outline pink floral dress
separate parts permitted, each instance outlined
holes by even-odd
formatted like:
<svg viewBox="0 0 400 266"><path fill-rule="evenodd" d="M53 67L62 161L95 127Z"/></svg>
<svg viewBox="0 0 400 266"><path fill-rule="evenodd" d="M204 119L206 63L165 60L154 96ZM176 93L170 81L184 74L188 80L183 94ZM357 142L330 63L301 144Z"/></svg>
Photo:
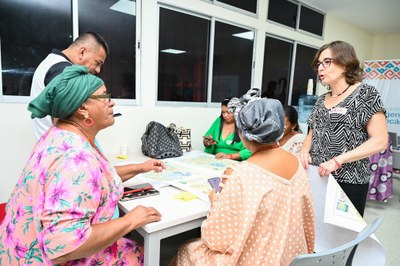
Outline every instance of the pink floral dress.
<svg viewBox="0 0 400 266"><path fill-rule="evenodd" d="M0 265L53 265L51 260L71 252L79 247L89 238L91 231L91 225L109 221L112 217L122 192L114 178L115 168L104 158L83 138L73 133L53 127L37 142L7 204L7 214L0 228ZM63 265L142 265L143 257L139 246L130 240L122 238L111 246L92 256L69 262Z"/></svg>

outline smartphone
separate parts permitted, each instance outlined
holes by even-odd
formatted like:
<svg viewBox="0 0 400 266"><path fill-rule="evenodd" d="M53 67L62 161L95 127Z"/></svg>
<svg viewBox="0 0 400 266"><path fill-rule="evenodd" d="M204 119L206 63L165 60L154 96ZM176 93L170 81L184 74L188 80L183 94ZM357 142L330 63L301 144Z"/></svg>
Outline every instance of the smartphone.
<svg viewBox="0 0 400 266"><path fill-rule="evenodd" d="M218 141L213 139L212 136L203 136L203 138L209 141L215 141L213 142L218 143Z"/></svg>
<svg viewBox="0 0 400 266"><path fill-rule="evenodd" d="M144 183L140 184L127 187L124 187L124 192L123 194L125 195L134 193L148 190L153 189L153 186L149 183Z"/></svg>
<svg viewBox="0 0 400 266"><path fill-rule="evenodd" d="M216 192L219 192L220 190L220 185L219 187L220 179L219 177L212 177L214 178L209 178L208 181L212 188L214 188Z"/></svg>
<svg viewBox="0 0 400 266"><path fill-rule="evenodd" d="M145 190L139 190L139 191L126 194L125 193L121 199L122 202L141 198L157 195L161 194L159 192L159 191L153 188Z"/></svg>

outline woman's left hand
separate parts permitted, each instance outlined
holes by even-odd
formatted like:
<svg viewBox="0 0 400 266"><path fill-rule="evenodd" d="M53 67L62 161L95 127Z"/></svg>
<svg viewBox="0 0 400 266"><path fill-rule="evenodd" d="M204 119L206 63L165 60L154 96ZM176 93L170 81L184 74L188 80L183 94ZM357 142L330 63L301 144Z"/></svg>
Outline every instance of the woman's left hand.
<svg viewBox="0 0 400 266"><path fill-rule="evenodd" d="M222 152L218 153L215 155L216 160L217 159L230 159L230 155L228 154L226 154Z"/></svg>
<svg viewBox="0 0 400 266"><path fill-rule="evenodd" d="M145 173L150 171L161 172L166 169L166 166L162 161L154 159L149 159L151 160L148 160L143 163L142 164L143 172Z"/></svg>
<svg viewBox="0 0 400 266"><path fill-rule="evenodd" d="M318 170L319 175L322 176L327 176L331 173L335 171L340 168L337 164L334 159L331 159L325 162L320 164Z"/></svg>

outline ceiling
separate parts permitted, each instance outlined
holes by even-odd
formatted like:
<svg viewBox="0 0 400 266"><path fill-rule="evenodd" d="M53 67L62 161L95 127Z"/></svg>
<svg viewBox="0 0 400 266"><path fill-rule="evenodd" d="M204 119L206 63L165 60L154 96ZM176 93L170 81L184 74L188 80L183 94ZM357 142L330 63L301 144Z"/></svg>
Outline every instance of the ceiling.
<svg viewBox="0 0 400 266"><path fill-rule="evenodd" d="M299 0L299 1L324 12L329 14L331 16L374 34L400 34L400 0Z"/></svg>

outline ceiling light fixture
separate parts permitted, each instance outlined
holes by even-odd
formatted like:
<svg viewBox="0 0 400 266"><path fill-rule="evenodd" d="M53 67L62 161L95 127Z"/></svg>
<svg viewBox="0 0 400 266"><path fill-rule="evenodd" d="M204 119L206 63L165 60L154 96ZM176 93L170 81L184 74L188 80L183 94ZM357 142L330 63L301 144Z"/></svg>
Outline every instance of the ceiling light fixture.
<svg viewBox="0 0 400 266"><path fill-rule="evenodd" d="M110 9L120 12L130 15L135 16L136 14L136 1L124 0L119 0L119 1L110 7Z"/></svg>
<svg viewBox="0 0 400 266"><path fill-rule="evenodd" d="M254 38L254 32L252 31L249 31L240 33L232 34L233 36L249 40L253 40Z"/></svg>
<svg viewBox="0 0 400 266"><path fill-rule="evenodd" d="M160 52L175 54L179 54L186 53L186 51L174 49L169 48L169 49L160 50L162 51Z"/></svg>

